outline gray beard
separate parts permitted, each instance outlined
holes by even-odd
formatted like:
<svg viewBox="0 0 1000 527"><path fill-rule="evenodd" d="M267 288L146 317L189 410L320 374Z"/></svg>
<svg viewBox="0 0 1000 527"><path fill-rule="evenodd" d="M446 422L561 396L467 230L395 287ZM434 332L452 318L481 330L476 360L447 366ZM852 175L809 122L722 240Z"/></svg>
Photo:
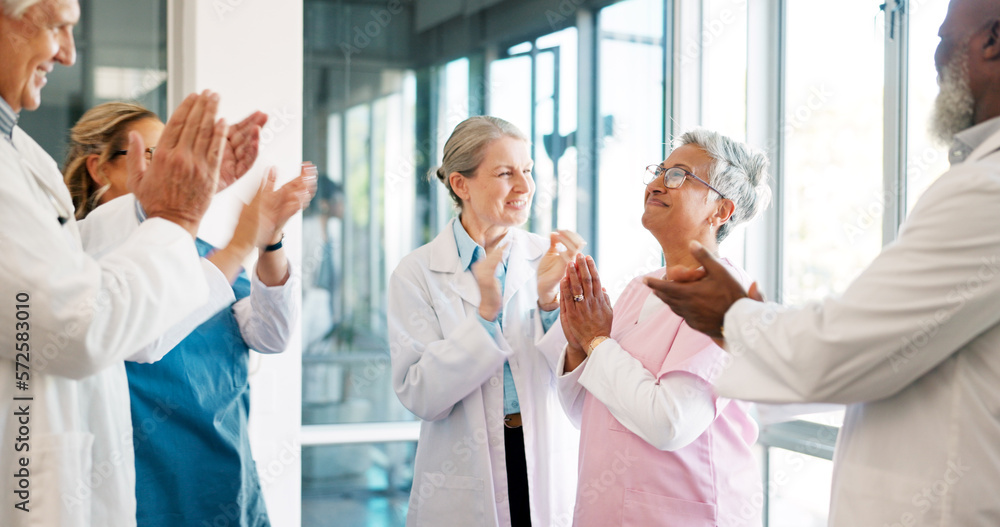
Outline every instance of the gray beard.
<svg viewBox="0 0 1000 527"><path fill-rule="evenodd" d="M942 144L947 146L951 144L954 139L954 135L974 125L975 101L968 80L968 54L964 53L953 58L944 69L939 79L940 90L935 102L930 127L931 134Z"/></svg>

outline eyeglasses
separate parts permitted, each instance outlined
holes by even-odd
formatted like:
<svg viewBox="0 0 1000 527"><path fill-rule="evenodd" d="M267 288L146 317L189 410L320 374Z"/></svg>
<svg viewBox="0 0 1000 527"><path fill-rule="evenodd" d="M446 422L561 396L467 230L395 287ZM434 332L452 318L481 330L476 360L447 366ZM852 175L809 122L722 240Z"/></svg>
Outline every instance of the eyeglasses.
<svg viewBox="0 0 1000 527"><path fill-rule="evenodd" d="M723 199L728 199L718 190L707 182L698 177L692 173L679 167L673 167L667 168L657 164L655 165L650 165L646 167L646 176L643 181L647 185L654 181L658 178L663 177L664 184L666 188L673 189L679 188L686 181L687 177L690 177L719 194Z"/></svg>
<svg viewBox="0 0 1000 527"><path fill-rule="evenodd" d="M153 154L157 147L153 146L145 149L145 156L147 161L151 161ZM127 154L128 150L118 150L113 152L111 158L119 156L123 156Z"/></svg>

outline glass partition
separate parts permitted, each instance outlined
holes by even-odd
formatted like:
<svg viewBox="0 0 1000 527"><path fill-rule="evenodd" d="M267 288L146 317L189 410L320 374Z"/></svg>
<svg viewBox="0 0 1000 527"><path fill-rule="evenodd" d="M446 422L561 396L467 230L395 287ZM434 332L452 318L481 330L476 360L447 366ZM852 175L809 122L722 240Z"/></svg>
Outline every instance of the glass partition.
<svg viewBox="0 0 1000 527"><path fill-rule="evenodd" d="M800 0L787 1L785 58L784 143L784 254L783 303L795 304L842 291L881 249L881 227L885 196L882 189L883 149L884 32L879 15L879 3L871 0L847 0L834 4ZM815 46L814 42L834 42L838 45Z"/></svg>
<svg viewBox="0 0 1000 527"><path fill-rule="evenodd" d="M645 166L662 161L665 153L664 110L664 73L665 65L664 2L660 0L627 0L602 9L598 15L598 108L597 137L598 159L598 195L597 199L599 252L595 257L602 275L602 281L612 299L616 299L632 278L662 266L662 251L654 238L641 225L644 187L642 180Z"/></svg>

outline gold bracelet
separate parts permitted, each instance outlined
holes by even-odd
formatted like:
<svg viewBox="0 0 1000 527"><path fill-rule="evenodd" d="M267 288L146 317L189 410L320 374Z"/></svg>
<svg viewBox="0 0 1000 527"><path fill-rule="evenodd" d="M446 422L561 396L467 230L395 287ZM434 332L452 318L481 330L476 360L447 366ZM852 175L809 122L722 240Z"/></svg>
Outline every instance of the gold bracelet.
<svg viewBox="0 0 1000 527"><path fill-rule="evenodd" d="M610 337L606 336L597 336L592 339L588 344L586 351L588 358L594 350L602 343Z"/></svg>

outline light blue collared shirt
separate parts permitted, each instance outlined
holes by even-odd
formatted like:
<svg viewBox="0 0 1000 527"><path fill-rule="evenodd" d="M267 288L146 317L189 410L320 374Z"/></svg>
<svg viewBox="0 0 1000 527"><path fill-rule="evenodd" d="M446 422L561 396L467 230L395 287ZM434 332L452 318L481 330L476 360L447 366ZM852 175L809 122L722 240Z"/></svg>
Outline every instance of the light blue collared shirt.
<svg viewBox="0 0 1000 527"><path fill-rule="evenodd" d="M949 162L953 165L964 162L970 154L991 136L1000 129L1000 117L995 117L955 134L953 142L949 151Z"/></svg>
<svg viewBox="0 0 1000 527"><path fill-rule="evenodd" d="M17 124L19 116L11 107L6 100L0 97L0 131L6 139L12 143L12 137L13 129Z"/></svg>
<svg viewBox="0 0 1000 527"><path fill-rule="evenodd" d="M472 264L481 258L485 258L485 249L474 241L461 224L460 217L454 221L454 233L462 270L469 270ZM520 408L517 393L509 363L504 362L504 414L520 413ZM503 308L496 321L487 321L477 312L477 318L491 336L495 339L502 330L503 318ZM548 330L558 318L559 312L558 308L552 311L540 311L541 319L544 332ZM509 254L505 254L501 262L497 267L496 275L501 285L501 293L504 289Z"/></svg>
<svg viewBox="0 0 1000 527"><path fill-rule="evenodd" d="M135 201L135 210L137 218L140 224L144 222L147 218L147 214L137 198Z"/></svg>

